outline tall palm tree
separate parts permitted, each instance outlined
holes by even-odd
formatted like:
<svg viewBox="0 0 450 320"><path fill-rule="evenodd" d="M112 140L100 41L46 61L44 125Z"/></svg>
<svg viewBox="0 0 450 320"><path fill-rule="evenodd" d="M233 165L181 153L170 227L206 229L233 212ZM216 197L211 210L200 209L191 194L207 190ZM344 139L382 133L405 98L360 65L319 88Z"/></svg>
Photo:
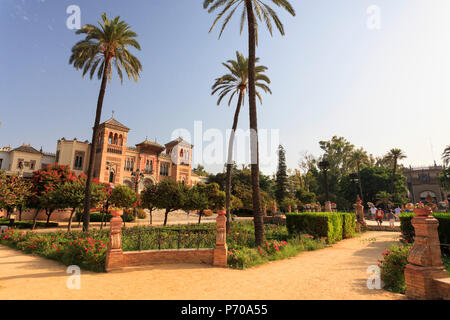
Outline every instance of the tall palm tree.
<svg viewBox="0 0 450 320"><path fill-rule="evenodd" d="M357 171L358 178L358 182L360 195L362 202L364 202L362 186L360 170L363 163L364 162L368 162L369 160L366 152L361 148L354 151L353 152L350 156L349 163L350 165L356 167Z"/></svg>
<svg viewBox="0 0 450 320"><path fill-rule="evenodd" d="M237 94L238 98L237 105L235 111L233 124L229 142L227 167L226 176L226 201L227 223L226 228L228 233L230 228L231 218L230 210L231 194L231 176L233 164L232 162L235 133L237 128L240 110L244 100L245 93L248 88L248 59L242 54L237 51L236 54L236 60L228 60L227 63L223 63L230 73L228 73L217 79L212 87L212 95L218 93L219 97L216 105L220 105L221 101L228 95L231 94L227 105L230 106L233 99ZM255 66L255 73L256 87L260 88L266 93L272 93L267 84L270 84L270 80L264 73L268 68L264 66ZM262 99L260 93L256 90L256 94L261 104L262 104ZM256 63L260 60L256 57L255 61Z"/></svg>
<svg viewBox="0 0 450 320"><path fill-rule="evenodd" d="M253 202L255 237L256 245L262 245L264 237L264 231L263 218L259 185L259 163L258 132L256 102L256 81L255 77L256 49L258 38L258 20L265 23L271 35L272 33L272 21L281 34L284 35L284 26L273 8L261 0L204 0L203 6L210 13L214 12L217 8L222 8L209 31L211 32L217 22L227 14L222 25L219 38L223 31L238 8L242 7L240 27L241 34L247 18L249 51L248 60L248 72L249 112L251 136L251 174L252 178ZM292 15L295 16L295 11L288 0L266 0L278 7L283 8Z"/></svg>
<svg viewBox="0 0 450 320"><path fill-rule="evenodd" d="M448 166L450 163L450 145L448 146L444 149L443 155L442 153L442 158L445 166Z"/></svg>
<svg viewBox="0 0 450 320"><path fill-rule="evenodd" d="M394 190L395 176L397 169L398 161L406 158L406 155L401 149L397 148L393 148L395 149L391 149L387 155L387 158L392 161L393 165L393 172L391 186L391 194L394 194Z"/></svg>
<svg viewBox="0 0 450 320"><path fill-rule="evenodd" d="M387 209L389 205L392 206L394 205L392 201L392 195L388 193L385 191L381 191L376 194L376 201L377 199L376 205L379 206L380 204L383 205L384 208Z"/></svg>
<svg viewBox="0 0 450 320"><path fill-rule="evenodd" d="M136 83L142 68L142 66L139 60L128 51L127 47L131 46L140 51L140 45L135 39L138 35L131 30L129 25L118 16L110 21L106 16L106 12L101 15L102 21L98 21L99 27L89 24L85 25L75 33L78 34L86 34L85 39L78 42L72 47L72 54L69 61L77 70L83 69L83 77L88 71L91 79L92 79L97 70L97 78L102 80L97 105L96 114L92 137L91 149L89 160L84 204L83 227L83 231L88 231L90 218L90 210L91 186L93 175L93 168L95 152L97 144L98 127L100 122L103 103L107 81L111 81L112 67L115 67L122 84L123 82L123 74L122 70L124 69L129 79L133 78Z"/></svg>

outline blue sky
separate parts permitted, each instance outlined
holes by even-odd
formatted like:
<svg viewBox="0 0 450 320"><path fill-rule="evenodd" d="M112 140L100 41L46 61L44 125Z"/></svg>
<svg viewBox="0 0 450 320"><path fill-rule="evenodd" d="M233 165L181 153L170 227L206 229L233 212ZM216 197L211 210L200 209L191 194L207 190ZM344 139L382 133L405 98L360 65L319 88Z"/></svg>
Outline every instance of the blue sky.
<svg viewBox="0 0 450 320"><path fill-rule="evenodd" d="M281 15L286 31L285 38L276 33L271 38L262 27L257 55L268 68L273 95L264 97L264 104L259 107L259 128L264 129L280 129L279 137L287 152L288 167L296 169L303 152L321 155L318 142L336 135L343 136L356 145L375 155L382 155L395 146L402 148L408 156L403 164L417 166L440 162L440 155L446 145L450 144L450 77L450 21L446 15L450 8L448 1L404 0L391 1L365 0L291 0L298 16ZM247 38L238 34L238 18L232 20L222 39L218 40L218 30L207 33L215 16L202 9L202 0L99 1L31 0L1 0L0 5L0 35L3 45L0 55L0 145L18 146L24 142L54 153L57 139L66 138L90 139L100 81L85 78L68 63L71 46L82 38L66 27L67 7L74 4L81 8L81 23L96 23L104 11L109 16L120 15L138 33L142 51L135 53L143 65L142 77L137 84L126 80L122 86L116 76L108 86L103 111L103 120L109 118L113 109L117 119L131 128L127 144L134 145L148 137L162 143L169 141L174 130L184 128L193 131L195 121L202 121L204 130L211 128L225 130L231 126L234 108L216 105L216 98L209 95L213 80L225 72L220 63L234 57L236 50L247 52ZM366 27L369 5L377 5L381 10L381 30L371 30ZM248 110L246 105L241 113L240 128L248 129ZM206 166L211 171L221 170L221 165ZM272 173L275 167L262 168L265 173Z"/></svg>

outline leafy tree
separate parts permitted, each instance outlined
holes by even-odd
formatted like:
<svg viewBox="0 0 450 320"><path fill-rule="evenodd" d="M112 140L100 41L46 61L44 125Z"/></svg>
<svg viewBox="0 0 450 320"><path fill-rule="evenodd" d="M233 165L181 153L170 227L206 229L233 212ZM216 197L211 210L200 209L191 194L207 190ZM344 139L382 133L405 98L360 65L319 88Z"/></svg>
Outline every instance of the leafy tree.
<svg viewBox="0 0 450 320"><path fill-rule="evenodd" d="M280 203L280 208L282 212L292 212L292 211L297 204L297 203L294 198L285 197ZM289 210L289 206L290 208L292 210Z"/></svg>
<svg viewBox="0 0 450 320"><path fill-rule="evenodd" d="M152 225L152 213L156 208L157 199L158 195L158 189L157 185L153 184L149 184L146 188L141 194L142 206L148 209L150 213L150 225Z"/></svg>
<svg viewBox="0 0 450 320"><path fill-rule="evenodd" d="M236 60L228 60L227 63L223 63L230 73L224 75L217 79L212 87L212 95L219 93L219 98L216 105L220 105L221 101L228 95L230 95L228 106L230 106L233 99L237 94L238 97L237 106L236 106L232 128L229 142L228 155L228 160L226 166L226 204L227 220L226 227L229 231L231 220L230 210L231 194L231 185L233 162L233 150L235 135L238 123L240 111L244 100L245 94L248 88L248 59L242 54L236 51ZM272 93L267 84L270 84L270 80L264 73L268 68L264 66L255 66L255 76L256 86L265 92ZM260 93L257 90L256 93L262 105L262 99ZM255 63L259 61L257 57Z"/></svg>
<svg viewBox="0 0 450 320"><path fill-rule="evenodd" d="M70 182L59 185L52 191L54 201L59 202L59 208L70 208L71 211L68 223L68 232L71 232L72 226L73 217L77 209L82 209L84 202L84 193L86 181L86 177L82 177L76 181ZM91 205L95 206L102 202L105 198L105 194L103 189L103 185L94 183L91 190Z"/></svg>
<svg viewBox="0 0 450 320"><path fill-rule="evenodd" d="M279 160L278 167L276 175L276 179L275 196L277 201L281 206L282 201L286 198L287 194L287 187L288 181L286 161L285 151L281 144L280 146L279 144L278 152Z"/></svg>
<svg viewBox="0 0 450 320"><path fill-rule="evenodd" d="M389 207L394 205L392 201L392 195L387 192L383 191L381 191L377 193L376 198L377 199L376 204L377 206L381 204L385 209Z"/></svg>
<svg viewBox="0 0 450 320"><path fill-rule="evenodd" d="M389 153L387 154L387 158L391 160L393 164L393 170L392 177L391 188L390 193L393 194L394 192L394 187L395 177L397 169L398 161L406 158L406 156L402 150L397 148L393 148L395 149L391 149Z"/></svg>
<svg viewBox="0 0 450 320"><path fill-rule="evenodd" d="M26 206L27 200L32 194L31 189L32 187L29 181L17 176L6 176L5 171L0 171L0 209L6 209L8 216L11 211L15 208L19 210L19 220L21 220L22 209Z"/></svg>
<svg viewBox="0 0 450 320"><path fill-rule="evenodd" d="M164 227L167 225L167 219L169 213L183 208L186 197L185 190L185 186L178 182L170 178L166 178L157 185L157 195L155 203L155 207L159 209L165 209Z"/></svg>
<svg viewBox="0 0 450 320"><path fill-rule="evenodd" d="M112 191L112 193L109 202L114 206L121 209L127 209L133 206L136 202L138 200L135 191L126 186L122 185L117 185Z"/></svg>
<svg viewBox="0 0 450 320"><path fill-rule="evenodd" d="M196 169L195 167L192 171L196 174L200 176L207 177L209 176L209 173L205 171L205 170L204 166L203 166L199 164L198 164Z"/></svg>
<svg viewBox="0 0 450 320"><path fill-rule="evenodd" d="M366 152L361 148L359 149L354 151L351 155L349 161L350 164L355 166L357 171L358 181L359 190L361 199L364 203L362 184L360 171L362 165L367 164L368 160L368 157Z"/></svg>
<svg viewBox="0 0 450 320"><path fill-rule="evenodd" d="M444 151L442 155L442 159L444 163L445 166L448 166L450 163L450 145L448 146L444 149Z"/></svg>
<svg viewBox="0 0 450 320"><path fill-rule="evenodd" d="M38 215L41 210L45 210L47 217L47 223L49 223L51 215L54 211L56 209L60 208L59 202L54 196L53 190L58 186L67 182L73 182L78 179L75 173L70 170L69 166L55 164L44 169L33 172L32 183L32 196L28 200L28 206L32 208L36 209L33 219L33 231L35 227Z"/></svg>
<svg viewBox="0 0 450 320"><path fill-rule="evenodd" d="M312 192L307 191L303 189L301 189L297 191L295 196L298 201L302 204L308 204L315 203L316 201L316 195Z"/></svg>
<svg viewBox="0 0 450 320"><path fill-rule="evenodd" d="M450 168L445 168L447 169L443 169L442 173L440 175L440 179L442 186L445 190L450 191Z"/></svg>
<svg viewBox="0 0 450 320"><path fill-rule="evenodd" d="M142 68L142 66L139 60L129 52L127 48L131 46L140 51L140 45L135 39L138 35L131 30L129 25L118 16L116 18L109 20L104 12L98 27L90 24L85 25L75 33L78 34L86 34L85 39L78 42L73 46L69 63L73 65L77 70L83 69L83 77L88 71L92 79L97 70L97 78L102 80L97 103L96 115L93 130L91 145L91 150L96 150L98 133L107 81L111 81L112 69L114 66L122 83L124 69L129 79L133 78L136 83ZM90 217L90 200L94 161L95 152L90 152L85 195L83 222L83 230L88 232Z"/></svg>
<svg viewBox="0 0 450 320"><path fill-rule="evenodd" d="M204 0L203 6L210 14L217 9L222 8L214 22L210 30L211 31L219 20L225 18L220 33L219 38L228 23L238 8L242 7L241 22L241 34L245 23L245 18L247 18L249 50L248 59L248 72L249 108L250 128L252 132L251 136L252 156L251 167L252 175L252 183L255 237L255 242L257 246L261 246L264 238L264 231L263 216L261 206L261 199L259 177L259 165L258 142L257 135L258 131L256 101L256 75L255 71L256 57L256 47L258 40L258 27L257 18L264 23L272 35L272 20L277 28L283 36L284 34L284 27L275 10L260 0ZM295 11L290 3L286 0L271 0L277 7L281 7L295 17Z"/></svg>

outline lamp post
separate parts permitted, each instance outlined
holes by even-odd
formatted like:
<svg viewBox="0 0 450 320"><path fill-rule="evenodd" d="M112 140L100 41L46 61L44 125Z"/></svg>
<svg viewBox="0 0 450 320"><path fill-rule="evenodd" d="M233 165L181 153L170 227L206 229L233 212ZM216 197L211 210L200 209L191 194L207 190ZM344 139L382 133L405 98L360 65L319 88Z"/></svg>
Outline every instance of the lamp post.
<svg viewBox="0 0 450 320"><path fill-rule="evenodd" d="M349 175L350 179L355 186L355 193L361 197L363 195L359 195L358 191L358 187L357 185L359 181L358 176L356 173L353 173Z"/></svg>
<svg viewBox="0 0 450 320"><path fill-rule="evenodd" d="M135 190L136 196L138 193L138 186L140 181L144 176L145 175L140 172L140 169L136 169L138 170L132 172L131 174L134 179L135 185ZM133 212L134 214L134 218L136 222L137 219L137 210L135 206Z"/></svg>
<svg viewBox="0 0 450 320"><path fill-rule="evenodd" d="M323 171L324 175L325 186L326 200L328 203L329 199L328 180L328 172L330 165L330 163L325 159L318 163L320 169Z"/></svg>

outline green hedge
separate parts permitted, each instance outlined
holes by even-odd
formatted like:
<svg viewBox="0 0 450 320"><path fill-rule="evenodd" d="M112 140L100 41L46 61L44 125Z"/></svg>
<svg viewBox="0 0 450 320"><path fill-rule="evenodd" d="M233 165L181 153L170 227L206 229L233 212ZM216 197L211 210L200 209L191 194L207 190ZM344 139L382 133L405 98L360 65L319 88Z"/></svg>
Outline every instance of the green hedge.
<svg viewBox="0 0 450 320"><path fill-rule="evenodd" d="M289 234L309 234L318 237L326 237L328 243L333 244L343 239L343 215L340 213L286 213L286 223Z"/></svg>
<svg viewBox="0 0 450 320"><path fill-rule="evenodd" d="M344 239L351 238L355 235L356 225L356 214L354 213L341 213L341 214L343 218L343 237Z"/></svg>
<svg viewBox="0 0 450 320"><path fill-rule="evenodd" d="M103 214L98 212L91 212L90 215L90 222L102 222L102 218L106 220L106 222L109 222L112 217L109 213L103 218ZM126 215L122 215L122 219L126 221L124 222L130 222L134 220L134 218L133 214L124 214ZM79 211L76 213L75 220L75 221L79 221L81 218L82 214L83 213Z"/></svg>
<svg viewBox="0 0 450 320"><path fill-rule="evenodd" d="M31 229L33 225L33 221L15 221L13 225L13 228L18 229ZM46 222L36 222L36 227L39 228L54 228L59 226L59 224L58 223L54 223L50 222L48 225ZM0 222L0 226L9 226L9 219L5 221L5 219L1 219Z"/></svg>
<svg viewBox="0 0 450 320"><path fill-rule="evenodd" d="M450 244L450 213L434 213L433 216L439 221L439 225L438 230L440 242L442 244ZM400 215L402 238L408 242L413 242L415 234L411 221L414 216L414 213L403 213ZM448 246L442 246L441 249L446 252L450 251Z"/></svg>

